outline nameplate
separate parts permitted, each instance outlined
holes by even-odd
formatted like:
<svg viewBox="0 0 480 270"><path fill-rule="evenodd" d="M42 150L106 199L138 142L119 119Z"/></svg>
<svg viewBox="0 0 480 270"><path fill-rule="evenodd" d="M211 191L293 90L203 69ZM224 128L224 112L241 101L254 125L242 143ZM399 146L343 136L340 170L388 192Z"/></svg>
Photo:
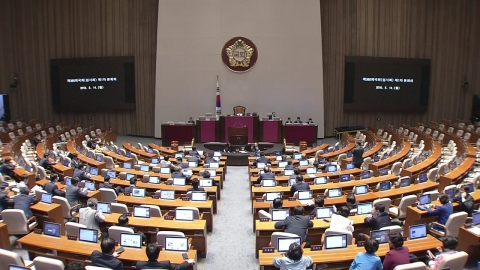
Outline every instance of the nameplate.
<svg viewBox="0 0 480 270"><path fill-rule="evenodd" d="M378 192L379 190L380 189L375 189L377 188L373 189L373 192Z"/></svg>
<svg viewBox="0 0 480 270"><path fill-rule="evenodd" d="M131 193L126 192L125 194L124 192L124 196L131 196Z"/></svg>
<svg viewBox="0 0 480 270"><path fill-rule="evenodd" d="M126 216L128 217L131 217L132 215L133 214L129 212L125 212L125 213L122 214Z"/></svg>
<svg viewBox="0 0 480 270"><path fill-rule="evenodd" d="M119 245L118 241L115 241L115 246L119 246Z"/></svg>
<svg viewBox="0 0 480 270"><path fill-rule="evenodd" d="M161 197L158 195L152 195L152 199L158 199Z"/></svg>
<svg viewBox="0 0 480 270"><path fill-rule="evenodd" d="M358 241L357 243L357 247L363 247L365 245L365 241Z"/></svg>
<svg viewBox="0 0 480 270"><path fill-rule="evenodd" d="M465 223L464 226L465 228L469 228L473 227L473 223Z"/></svg>
<svg viewBox="0 0 480 270"><path fill-rule="evenodd" d="M70 240L76 241L77 240L77 236L73 235L67 235L67 239Z"/></svg>
<svg viewBox="0 0 480 270"><path fill-rule="evenodd" d="M307 182L309 186L310 185L314 185L314 182Z"/></svg>
<svg viewBox="0 0 480 270"><path fill-rule="evenodd" d="M323 246L324 245L319 244L321 245L311 245L311 251L317 251L322 250Z"/></svg>
<svg viewBox="0 0 480 270"><path fill-rule="evenodd" d="M417 178L415 181L414 179L414 184L419 184L419 180Z"/></svg>
<svg viewBox="0 0 480 270"><path fill-rule="evenodd" d="M406 241L407 241L407 237L405 236L403 236L403 240Z"/></svg>
<svg viewBox="0 0 480 270"><path fill-rule="evenodd" d="M268 222L271 220L268 218L260 218L260 222Z"/></svg>
<svg viewBox="0 0 480 270"><path fill-rule="evenodd" d="M190 201L190 198L188 197L182 197L182 199L181 197L182 201Z"/></svg>
<svg viewBox="0 0 480 270"><path fill-rule="evenodd" d="M174 218L174 216L166 215L165 217L164 215L164 220L173 220Z"/></svg>
<svg viewBox="0 0 480 270"><path fill-rule="evenodd" d="M254 187L260 187L260 184L254 184Z"/></svg>
<svg viewBox="0 0 480 270"><path fill-rule="evenodd" d="M264 202L264 199L262 198L256 198L256 202Z"/></svg>
<svg viewBox="0 0 480 270"><path fill-rule="evenodd" d="M417 207L418 205L418 203L416 202L414 203L412 203L411 206L413 207Z"/></svg>
<svg viewBox="0 0 480 270"><path fill-rule="evenodd" d="M315 216L309 216L310 221L311 220L315 219Z"/></svg>
<svg viewBox="0 0 480 270"><path fill-rule="evenodd" d="M339 183L340 179L332 179L332 182L335 183Z"/></svg>
<svg viewBox="0 0 480 270"><path fill-rule="evenodd" d="M42 234L42 229L35 228L34 231L34 233L38 234Z"/></svg>
<svg viewBox="0 0 480 270"><path fill-rule="evenodd" d="M288 187L288 183L282 183L282 187Z"/></svg>
<svg viewBox="0 0 480 270"><path fill-rule="evenodd" d="M295 201L296 199L296 197L289 197L288 200L291 201Z"/></svg>
<svg viewBox="0 0 480 270"><path fill-rule="evenodd" d="M274 248L272 247L263 247L262 249L262 253L274 253Z"/></svg>
<svg viewBox="0 0 480 270"><path fill-rule="evenodd" d="M168 181L164 183L167 185L173 185L173 182L170 182Z"/></svg>
<svg viewBox="0 0 480 270"><path fill-rule="evenodd" d="M351 212L350 211L349 216L355 216L357 214L355 212Z"/></svg>

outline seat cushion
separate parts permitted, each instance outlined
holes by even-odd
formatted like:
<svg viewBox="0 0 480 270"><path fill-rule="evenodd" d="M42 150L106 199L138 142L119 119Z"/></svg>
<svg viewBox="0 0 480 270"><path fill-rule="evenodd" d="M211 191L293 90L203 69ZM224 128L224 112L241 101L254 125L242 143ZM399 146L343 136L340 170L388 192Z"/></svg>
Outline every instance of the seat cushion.
<svg viewBox="0 0 480 270"><path fill-rule="evenodd" d="M399 212L398 208L394 207L390 208L389 209L390 214L392 214L396 216L398 216Z"/></svg>

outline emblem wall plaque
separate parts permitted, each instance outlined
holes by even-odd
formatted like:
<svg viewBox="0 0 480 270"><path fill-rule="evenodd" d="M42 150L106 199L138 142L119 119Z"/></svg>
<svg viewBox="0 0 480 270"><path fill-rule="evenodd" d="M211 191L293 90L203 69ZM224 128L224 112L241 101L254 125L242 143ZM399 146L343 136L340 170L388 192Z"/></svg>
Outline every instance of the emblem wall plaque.
<svg viewBox="0 0 480 270"><path fill-rule="evenodd" d="M234 37L225 43L222 49L221 56L222 54L222 60L226 67L231 71L240 73L249 71L255 64L257 60L258 56L258 51L255 45L252 41L247 38L243 37Z"/></svg>

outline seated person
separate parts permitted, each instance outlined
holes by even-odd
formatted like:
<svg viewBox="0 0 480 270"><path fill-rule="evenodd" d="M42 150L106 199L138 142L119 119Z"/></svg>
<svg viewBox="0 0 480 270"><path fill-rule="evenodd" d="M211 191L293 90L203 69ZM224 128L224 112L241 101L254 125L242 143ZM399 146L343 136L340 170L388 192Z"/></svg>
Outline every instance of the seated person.
<svg viewBox="0 0 480 270"><path fill-rule="evenodd" d="M188 188L187 191L187 192L192 191L205 191L203 187L199 187L199 180L197 178L193 178L191 181L192 188Z"/></svg>
<svg viewBox="0 0 480 270"><path fill-rule="evenodd" d="M288 160L287 163L287 164L284 169L287 170L294 170L295 168L292 162L292 160Z"/></svg>
<svg viewBox="0 0 480 270"><path fill-rule="evenodd" d="M441 243L442 241L443 248L439 247L437 247L437 251L438 249L441 253L433 257L429 256L430 261L427 263L431 270L439 270L439 267L444 258L451 256L453 254L457 253L456 249L458 245L458 241L455 237L449 236L444 237L440 238Z"/></svg>
<svg viewBox="0 0 480 270"><path fill-rule="evenodd" d="M93 266L103 267L108 268L115 270L123 270L123 262L116 258L120 255L115 252L115 240L110 237L104 237L101 241L100 247L102 251L100 252L96 250L92 252L91 256L90 256Z"/></svg>
<svg viewBox="0 0 480 270"><path fill-rule="evenodd" d="M356 212L357 210L357 204L355 196L353 193L349 193L346 197L346 205L351 212Z"/></svg>
<svg viewBox="0 0 480 270"><path fill-rule="evenodd" d="M349 269L352 270L365 270L369 269L374 270L382 270L383 268L381 260L375 253L378 249L379 245L376 239L369 238L365 240L364 247L366 252L364 253L361 252L357 254L352 263Z"/></svg>
<svg viewBox="0 0 480 270"><path fill-rule="evenodd" d="M12 206L13 204L13 200L9 198L8 193L9 195L10 189L8 186L1 186L0 189L0 212Z"/></svg>
<svg viewBox="0 0 480 270"><path fill-rule="evenodd" d="M16 187L19 188L24 187L28 188L28 176L25 174L24 174L19 177L21 178L16 179Z"/></svg>
<svg viewBox="0 0 480 270"><path fill-rule="evenodd" d="M292 124L291 118L289 116L285 122L285 124Z"/></svg>
<svg viewBox="0 0 480 270"><path fill-rule="evenodd" d="M295 234L301 237L301 243L306 242L306 247L309 247L309 243L306 238L307 229L313 227L313 223L308 216L304 216L305 209L301 206L296 206L293 210L294 216L288 216L285 220L281 221L277 221L275 224L275 229L280 229L284 228L284 232L289 233Z"/></svg>
<svg viewBox="0 0 480 270"><path fill-rule="evenodd" d="M295 179L299 176L301 176L301 172L300 169L296 168L295 167L294 172L290 177L290 179Z"/></svg>
<svg viewBox="0 0 480 270"><path fill-rule="evenodd" d="M258 145L258 143L255 143L250 145L250 150L251 152L255 152L260 151L260 149Z"/></svg>
<svg viewBox="0 0 480 270"><path fill-rule="evenodd" d="M200 158L201 156L197 150L197 147L195 146L193 146L191 151L189 151L189 156Z"/></svg>
<svg viewBox="0 0 480 270"><path fill-rule="evenodd" d="M130 227L129 224L129 219L127 215L123 214L119 216L118 221L118 226L123 227L129 228L133 230L134 233L139 233L137 229L134 227ZM147 239L145 235L141 232L140 233L142 236L142 242L145 243L146 243Z"/></svg>
<svg viewBox="0 0 480 270"><path fill-rule="evenodd" d="M346 230L352 232L354 231L353 220L349 219L348 217L350 213L350 211L347 206L342 206L336 213L332 214L332 215L329 228L333 229L337 229Z"/></svg>
<svg viewBox="0 0 480 270"><path fill-rule="evenodd" d="M161 249L159 245L155 243L150 243L146 248L146 254L149 261L140 261L136 263L136 270L149 269L159 269L180 270L193 269L192 265L193 266L195 262L193 259L189 259L181 264L177 265L171 264L170 261L158 261Z"/></svg>
<svg viewBox="0 0 480 270"><path fill-rule="evenodd" d="M383 270L393 270L396 266L410 263L410 258L409 251L408 247L403 246L404 242L403 237L400 233L391 233L389 237L389 245L390 251L387 253L383 262Z"/></svg>
<svg viewBox="0 0 480 270"><path fill-rule="evenodd" d="M442 205L438 206L432 205L431 208L426 208L427 212L431 215L436 215L437 217L437 222L443 225L445 225L450 215L453 214L453 207L449 200L448 196L444 194L439 195L439 200ZM433 227L440 231L445 230L441 227L434 224Z"/></svg>
<svg viewBox="0 0 480 270"><path fill-rule="evenodd" d="M306 191L310 190L310 185L309 187L308 183L304 182L304 180L303 176L300 175L296 177L296 183L291 186L290 190L293 196L296 191Z"/></svg>
<svg viewBox="0 0 480 270"><path fill-rule="evenodd" d="M265 166L263 169L264 173L259 175L255 184L261 184L261 181L264 179L275 179L275 174L271 172L271 170L270 166Z"/></svg>
<svg viewBox="0 0 480 270"><path fill-rule="evenodd" d="M89 198L87 202L87 207L85 208L81 208L79 211L79 224L85 225L87 228L91 229L95 229L99 231L100 231L100 223L102 223L105 221L105 217L103 214L102 210L97 209L97 205L98 201L96 198Z"/></svg>
<svg viewBox="0 0 480 270"><path fill-rule="evenodd" d="M40 134L38 133L36 133L34 138L33 140L33 144L35 148L39 143L43 142L42 141L42 139Z"/></svg>
<svg viewBox="0 0 480 270"><path fill-rule="evenodd" d="M19 189L20 193L16 196L15 196L13 200L14 204L14 209L17 209L22 210L25 214L26 219L32 218L33 214L31 208L31 204L35 204L39 202L39 198L33 198L30 194L29 196L30 190L26 187L22 187Z"/></svg>
<svg viewBox="0 0 480 270"><path fill-rule="evenodd" d="M313 118L309 118L307 122L309 124L313 124L314 123L312 119Z"/></svg>
<svg viewBox="0 0 480 270"><path fill-rule="evenodd" d="M94 150L96 147L97 142L96 137L91 136L93 137L89 138L91 139L87 141L87 147Z"/></svg>
<svg viewBox="0 0 480 270"><path fill-rule="evenodd" d="M78 154L76 153L72 153L70 156L71 160L70 167L73 167L71 168L75 169L80 167L80 161L78 159Z"/></svg>
<svg viewBox="0 0 480 270"><path fill-rule="evenodd" d="M39 162L39 166L40 166L47 170L52 170L52 166L56 164L55 162L50 162L48 159L49 156L48 153L45 153L43 157Z"/></svg>
<svg viewBox="0 0 480 270"><path fill-rule="evenodd" d="M273 120L276 116L276 114L277 113L273 112L268 116L269 118L269 120Z"/></svg>
<svg viewBox="0 0 480 270"><path fill-rule="evenodd" d="M195 122L192 117L189 117L188 124L195 124Z"/></svg>
<svg viewBox="0 0 480 270"><path fill-rule="evenodd" d="M471 217L473 213L474 209L474 200L472 196L468 193L470 192L469 188L470 187L466 184L461 187L460 192L457 193L453 199L453 202L459 202L460 206L460 211L463 211L467 213L469 217Z"/></svg>
<svg viewBox="0 0 480 270"><path fill-rule="evenodd" d="M88 192L87 188L82 188L78 187L80 181L77 177L73 177L71 180L71 185L67 186L65 196L71 207L77 204L79 204L81 199L83 199L87 198Z"/></svg>
<svg viewBox="0 0 480 270"><path fill-rule="evenodd" d="M215 158L214 160L214 156L213 153L208 153L206 158L204 162L205 164L214 163L218 163L218 162Z"/></svg>
<svg viewBox="0 0 480 270"><path fill-rule="evenodd" d="M204 179L208 179L212 179L212 186L216 186L216 183L213 178L211 178L211 176L210 172L205 170L206 171L203 171L202 175Z"/></svg>
<svg viewBox="0 0 480 270"><path fill-rule="evenodd" d="M134 176L129 179L130 186L129 186L124 189L124 193L128 193L132 194L133 193L133 189L136 188L136 184L137 180L136 176ZM151 194L149 192L145 191L145 196L151 196Z"/></svg>
<svg viewBox="0 0 480 270"><path fill-rule="evenodd" d="M264 153L263 152L259 155L261 156L257 159L256 160L253 164L255 166L257 166L257 163L263 163L267 165L267 164L271 164L271 161L267 158L266 158Z"/></svg>
<svg viewBox="0 0 480 270"><path fill-rule="evenodd" d="M183 178L186 176L181 172L181 168L180 166L176 166L174 167L174 171L171 175L172 178Z"/></svg>
<svg viewBox="0 0 480 270"><path fill-rule="evenodd" d="M83 270L85 269L85 265L83 263L79 262L70 262L65 268L64 270Z"/></svg>
<svg viewBox="0 0 480 270"><path fill-rule="evenodd" d="M86 165L80 165L78 168L74 169L74 177L76 177L82 181L83 180L90 180L90 174L85 172L86 168Z"/></svg>
<svg viewBox="0 0 480 270"><path fill-rule="evenodd" d="M324 197L322 196L318 196L317 198L316 196L314 203L314 207L315 207L310 214L310 216L316 217L317 208L322 207L324 207ZM333 212L336 212L336 208L333 204Z"/></svg>
<svg viewBox="0 0 480 270"><path fill-rule="evenodd" d="M107 175L104 178L104 182L99 184L99 188L113 189L117 195L121 193L122 193L122 188L119 186L115 187L111 182L110 183L111 177Z"/></svg>
<svg viewBox="0 0 480 270"><path fill-rule="evenodd" d="M297 123L301 124L302 122L300 119L300 117L297 117L296 121L293 123Z"/></svg>
<svg viewBox="0 0 480 270"><path fill-rule="evenodd" d="M15 174L14 171L14 170L16 167L15 163L13 159L6 157L8 158L5 158L4 162L0 168L0 174L8 176L14 179L17 179Z"/></svg>
<svg viewBox="0 0 480 270"><path fill-rule="evenodd" d="M389 214L385 212L385 207L382 203L377 203L373 208L372 215L367 215L364 220L365 224L372 225L372 230L379 230L384 227L390 226L392 225Z"/></svg>
<svg viewBox="0 0 480 270"><path fill-rule="evenodd" d="M58 196L65 197L65 192L62 191L58 189L57 185L59 178L57 174L51 174L50 177L50 182L46 183L44 187L44 190L48 193L53 195L54 196Z"/></svg>
<svg viewBox="0 0 480 270"><path fill-rule="evenodd" d="M259 210L259 215L261 212L261 216L266 217L267 217L270 219L271 219L271 215L272 209L281 209L283 205L283 199L281 198L275 198L272 202L270 206L269 212L268 213L264 210Z"/></svg>
<svg viewBox="0 0 480 270"><path fill-rule="evenodd" d="M309 256L303 256L303 251L301 246L296 243L291 243L288 251L285 256L279 257L275 257L272 262L273 265L281 270L298 269L308 269L313 263L313 259Z"/></svg>
<svg viewBox="0 0 480 270"><path fill-rule="evenodd" d="M163 158L164 159L160 161L160 165L162 168L171 167L172 165L173 164L169 161L169 157L168 156L164 156Z"/></svg>

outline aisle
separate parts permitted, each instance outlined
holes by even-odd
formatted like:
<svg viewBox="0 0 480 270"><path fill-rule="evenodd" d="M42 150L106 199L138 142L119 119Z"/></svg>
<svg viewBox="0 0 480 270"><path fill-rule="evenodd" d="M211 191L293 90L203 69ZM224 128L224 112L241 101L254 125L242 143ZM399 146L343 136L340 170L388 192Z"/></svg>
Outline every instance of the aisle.
<svg viewBox="0 0 480 270"><path fill-rule="evenodd" d="M255 239L252 230L252 222L251 205L249 193L248 172L247 166L237 167L229 166L226 180L222 192L222 197L218 205L218 213L214 217L214 232L208 237L208 255L205 261L204 270L229 269L236 269L253 270L258 268L254 253Z"/></svg>

